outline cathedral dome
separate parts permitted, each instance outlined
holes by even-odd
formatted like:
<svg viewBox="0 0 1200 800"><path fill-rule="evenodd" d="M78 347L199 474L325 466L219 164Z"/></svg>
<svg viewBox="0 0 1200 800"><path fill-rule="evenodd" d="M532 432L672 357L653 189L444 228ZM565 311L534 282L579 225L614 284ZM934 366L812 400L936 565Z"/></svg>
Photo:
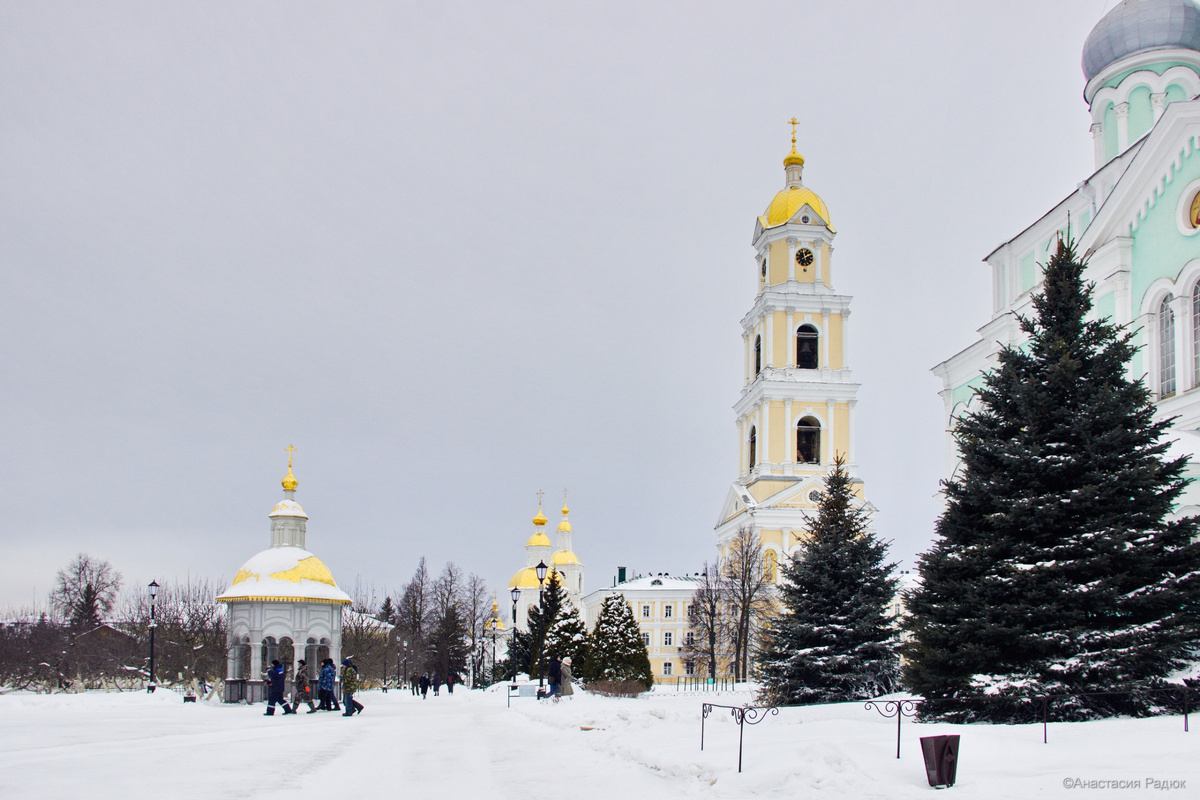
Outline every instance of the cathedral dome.
<svg viewBox="0 0 1200 800"><path fill-rule="evenodd" d="M311 601L350 605L351 599L337 585L329 569L312 553L299 547L285 546L268 548L249 559L236 574L230 587L216 598L224 602L241 600L276 601Z"/></svg>
<svg viewBox="0 0 1200 800"><path fill-rule="evenodd" d="M304 510L295 500L285 499L274 506L268 517L296 517L308 519Z"/></svg>
<svg viewBox="0 0 1200 800"><path fill-rule="evenodd" d="M565 565L578 564L579 560L575 553L569 550L558 550L552 556L551 563L555 566L561 566Z"/></svg>
<svg viewBox="0 0 1200 800"><path fill-rule="evenodd" d="M549 538L544 532L539 530L532 535L527 541L525 545L527 547L551 547L552 544Z"/></svg>
<svg viewBox="0 0 1200 800"><path fill-rule="evenodd" d="M1109 66L1129 56L1147 51L1172 48L1181 48L1200 51L1200 7L1195 0L1123 0L1093 27L1084 45L1082 63L1085 78L1089 81Z"/></svg>
<svg viewBox="0 0 1200 800"><path fill-rule="evenodd" d="M509 588L528 588L537 589L539 585L536 568L532 567L526 567L515 573L510 581ZM554 570L552 569L547 572L546 582L549 583L551 576L554 575Z"/></svg>
<svg viewBox="0 0 1200 800"><path fill-rule="evenodd" d="M788 222L804 204L809 205L825 225L832 227L828 210L823 200L812 190L802 186L794 186L779 191L770 204L764 215L766 227L771 227Z"/></svg>

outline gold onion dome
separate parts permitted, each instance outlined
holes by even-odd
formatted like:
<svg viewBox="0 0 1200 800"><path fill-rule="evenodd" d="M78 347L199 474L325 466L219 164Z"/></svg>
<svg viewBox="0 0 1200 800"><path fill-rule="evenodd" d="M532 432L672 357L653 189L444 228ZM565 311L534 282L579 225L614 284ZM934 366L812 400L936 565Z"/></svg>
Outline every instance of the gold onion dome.
<svg viewBox="0 0 1200 800"><path fill-rule="evenodd" d="M805 162L804 157L797 151L794 138L793 140L791 152L785 157L783 163L785 167L796 165L797 166L803 166Z"/></svg>
<svg viewBox="0 0 1200 800"><path fill-rule="evenodd" d="M539 530L532 535L527 541L525 545L527 547L551 547L552 545L549 537L544 532Z"/></svg>
<svg viewBox="0 0 1200 800"><path fill-rule="evenodd" d="M571 532L572 529L570 523L567 518L569 513L569 509L565 503L561 511L563 518L559 524L557 530L565 532Z"/></svg>
<svg viewBox="0 0 1200 800"><path fill-rule="evenodd" d="M542 526L547 523L548 519L544 514L540 502L537 514L532 519L533 524L537 526Z"/></svg>
<svg viewBox="0 0 1200 800"><path fill-rule="evenodd" d="M282 481L282 485L285 490L294 491L298 485L298 481L294 475L291 466L289 466L287 474Z"/></svg>

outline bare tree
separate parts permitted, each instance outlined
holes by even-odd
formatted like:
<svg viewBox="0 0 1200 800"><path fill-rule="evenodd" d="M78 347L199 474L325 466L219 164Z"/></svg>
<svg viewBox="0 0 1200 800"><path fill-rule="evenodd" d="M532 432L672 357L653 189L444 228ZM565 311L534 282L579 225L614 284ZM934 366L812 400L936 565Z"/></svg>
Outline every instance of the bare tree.
<svg viewBox="0 0 1200 800"><path fill-rule="evenodd" d="M426 564L426 559L422 556L411 579L403 588L396 608L396 622L398 635L404 640L408 642L407 653L410 674L415 674L429 669L427 649L427 642L433 602L432 587Z"/></svg>
<svg viewBox="0 0 1200 800"><path fill-rule="evenodd" d="M735 679L744 681L748 679L749 657L760 622L770 607L769 583L764 572L764 558L758 536L748 528L740 528L730 542L721 572L724 594L729 605L732 618L732 646Z"/></svg>
<svg viewBox="0 0 1200 800"><path fill-rule="evenodd" d="M67 620L74 630L80 631L100 625L101 617L112 609L122 582L121 574L107 561L92 558L87 553L79 553L69 565L57 573L57 586L51 594L51 602Z"/></svg>
<svg viewBox="0 0 1200 800"><path fill-rule="evenodd" d="M463 602L465 590L462 569L452 562L446 564L442 572L432 586L432 609L431 629L427 640L434 667L445 679L460 678L468 666L468 654L466 636L468 623Z"/></svg>
<svg viewBox="0 0 1200 800"><path fill-rule="evenodd" d="M721 567L719 562L704 564L700 583L688 608L689 629L684 644L686 656L694 661L696 667L711 678L717 678L722 660L728 658L731 628L724 583L721 576Z"/></svg>
<svg viewBox="0 0 1200 800"><path fill-rule="evenodd" d="M484 678L484 666L488 657L488 643L487 639L488 623L492 615L486 582L476 574L471 574L466 581L463 597L470 657L470 674L472 687L478 685Z"/></svg>

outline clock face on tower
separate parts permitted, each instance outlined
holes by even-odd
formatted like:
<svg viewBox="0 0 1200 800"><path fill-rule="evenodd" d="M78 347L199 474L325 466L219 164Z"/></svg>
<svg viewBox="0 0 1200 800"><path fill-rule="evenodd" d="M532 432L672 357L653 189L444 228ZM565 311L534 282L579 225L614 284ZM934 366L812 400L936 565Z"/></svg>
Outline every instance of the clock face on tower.
<svg viewBox="0 0 1200 800"><path fill-rule="evenodd" d="M811 250L805 248L800 250L796 254L796 261L800 266L805 267L811 266L814 260L814 256Z"/></svg>

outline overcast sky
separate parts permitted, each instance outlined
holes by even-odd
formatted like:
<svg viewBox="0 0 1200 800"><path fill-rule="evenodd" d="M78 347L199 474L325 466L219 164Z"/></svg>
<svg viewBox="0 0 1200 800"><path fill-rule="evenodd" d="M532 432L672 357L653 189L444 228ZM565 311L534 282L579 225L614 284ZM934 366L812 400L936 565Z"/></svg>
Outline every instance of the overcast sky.
<svg viewBox="0 0 1200 800"><path fill-rule="evenodd" d="M691 572L715 554L713 525L738 463L734 412L743 366L739 321L755 298L754 221L782 185L790 116L798 116L806 183L826 200L836 227L834 288L852 297L850 366L860 384L856 452L879 529L906 567L931 541L945 456L940 384L929 369L971 342L990 314L989 274L980 259L1072 191L1093 166L1079 55L1086 35L1112 1L788 3L0 3L0 605L42 601L58 569L80 550L110 560L131 582L232 574L269 541L269 520L292 442L309 543L342 584L397 590L424 554L435 570L450 559L502 590L523 559L540 488L553 529L565 487L589 590L609 584L618 564L645 571Z"/></svg>

